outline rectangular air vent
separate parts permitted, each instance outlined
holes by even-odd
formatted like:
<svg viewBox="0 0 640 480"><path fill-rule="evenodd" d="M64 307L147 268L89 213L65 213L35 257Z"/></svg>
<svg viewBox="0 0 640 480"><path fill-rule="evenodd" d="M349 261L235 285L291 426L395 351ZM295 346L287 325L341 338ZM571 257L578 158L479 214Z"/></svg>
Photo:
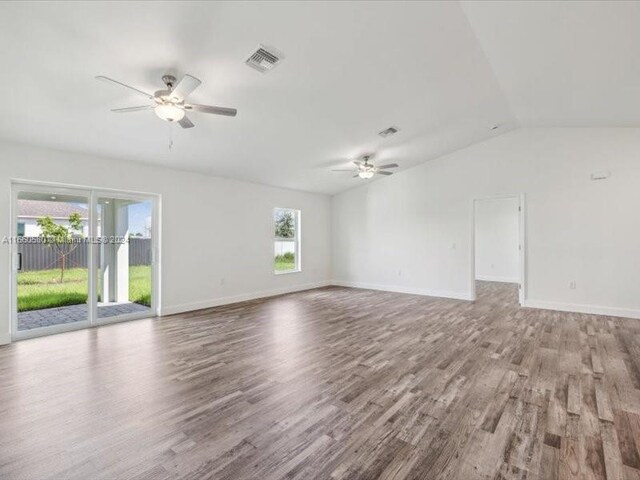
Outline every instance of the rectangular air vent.
<svg viewBox="0 0 640 480"><path fill-rule="evenodd" d="M396 127L394 127L392 126L378 133L380 136L384 137L388 137L393 135L399 131L400 130Z"/></svg>
<svg viewBox="0 0 640 480"><path fill-rule="evenodd" d="M278 65L283 57L273 49L260 45L260 47L244 62L249 66L263 73L270 71Z"/></svg>

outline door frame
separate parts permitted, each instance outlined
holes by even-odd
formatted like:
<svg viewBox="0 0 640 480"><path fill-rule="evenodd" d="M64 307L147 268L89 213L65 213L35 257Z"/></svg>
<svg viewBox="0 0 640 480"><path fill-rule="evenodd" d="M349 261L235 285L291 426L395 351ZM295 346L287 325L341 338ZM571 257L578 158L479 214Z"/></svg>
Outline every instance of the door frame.
<svg viewBox="0 0 640 480"><path fill-rule="evenodd" d="M159 212L160 196L156 194L150 194L108 189L93 189L91 206L94 213L98 198L105 197L128 200L147 201L152 202L151 237L151 303L150 312L138 312L100 319L97 314L97 300L91 304L92 316L92 326L96 326L149 317L158 315L160 310L159 296L160 292L159 284L160 280L159 245ZM89 272L92 278L94 298L96 296L97 278L98 269L97 265ZM90 231L97 232L97 219L95 213L91 218L92 225ZM93 251L92 258L96 260L98 244L91 245Z"/></svg>
<svg viewBox="0 0 640 480"><path fill-rule="evenodd" d="M161 303L160 298L160 217L161 195L153 193L126 191L122 190L19 179L11 179L10 220L10 234L12 239L17 236L17 198L19 192L25 192L85 196L88 203L89 213L88 220L90 237L95 237L97 222L95 207L98 196L108 196L136 200L147 200L152 202L152 223L151 227L152 247L151 297L152 303L150 311L98 319L97 314L97 267L96 262L98 245L92 242L87 246L88 266L88 319L78 322L49 326L32 330L18 331L17 312L17 243L12 243L10 247L9 280L11 335L12 341L37 337L136 319L152 317L159 315Z"/></svg>
<svg viewBox="0 0 640 480"><path fill-rule="evenodd" d="M526 214L526 195L523 193L505 194L495 195L473 198L471 202L470 263L470 281L469 286L470 296L470 300L475 301L477 297L475 285L476 281L475 276L476 252L475 244L476 236L476 205L478 201L514 198L519 199L519 233L518 237L519 249L519 305L524 306L527 296L527 286L526 282L527 276L527 251L526 247L527 243Z"/></svg>

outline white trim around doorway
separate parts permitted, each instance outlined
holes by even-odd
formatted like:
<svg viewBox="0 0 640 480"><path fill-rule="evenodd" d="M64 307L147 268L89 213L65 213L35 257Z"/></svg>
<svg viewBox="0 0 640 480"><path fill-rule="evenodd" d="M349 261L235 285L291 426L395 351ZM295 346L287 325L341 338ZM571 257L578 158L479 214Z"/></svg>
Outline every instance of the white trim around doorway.
<svg viewBox="0 0 640 480"><path fill-rule="evenodd" d="M512 283L519 283L519 302L521 306L525 306L527 297L526 272L527 267L526 242L526 200L524 192L519 194L507 194L473 198L471 204L470 247L470 260L469 283L470 299L475 301L476 297L475 253L476 211L476 204L478 201L487 200L513 198L519 199L519 246L520 270L518 279L511 279Z"/></svg>

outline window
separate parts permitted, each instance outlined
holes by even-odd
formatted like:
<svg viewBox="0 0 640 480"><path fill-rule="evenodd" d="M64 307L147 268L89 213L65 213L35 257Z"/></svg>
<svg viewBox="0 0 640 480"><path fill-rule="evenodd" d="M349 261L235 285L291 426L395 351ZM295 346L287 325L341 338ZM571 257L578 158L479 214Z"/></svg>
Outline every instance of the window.
<svg viewBox="0 0 640 480"><path fill-rule="evenodd" d="M23 222L18 222L17 225L17 236L22 237L25 235L25 223Z"/></svg>
<svg viewBox="0 0 640 480"><path fill-rule="evenodd" d="M277 208L274 211L274 272L277 274L281 273L296 272L301 270L300 255L300 210Z"/></svg>

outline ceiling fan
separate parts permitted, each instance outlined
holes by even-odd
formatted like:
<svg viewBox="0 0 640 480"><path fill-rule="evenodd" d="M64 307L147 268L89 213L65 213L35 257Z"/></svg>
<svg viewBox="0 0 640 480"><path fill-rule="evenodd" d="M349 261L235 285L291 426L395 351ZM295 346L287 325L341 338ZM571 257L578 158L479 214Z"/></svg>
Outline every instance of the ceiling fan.
<svg viewBox="0 0 640 480"><path fill-rule="evenodd" d="M371 179L375 174L386 175L392 175L393 172L386 171L386 169L399 167L399 165L394 163L378 166L371 163L370 162L372 155L368 154L362 156L361 159L352 162L357 166L356 170L350 169L334 169L331 171L349 171L355 173L354 178L359 177L365 179Z"/></svg>
<svg viewBox="0 0 640 480"><path fill-rule="evenodd" d="M153 110L159 118L168 122L176 122L183 128L191 128L195 126L185 114L191 111L236 117L237 109L185 103L186 98L202 83L199 79L187 74L176 84L176 77L169 75L164 75L162 79L167 89L156 91L153 95L141 90L105 76L96 76L95 78L102 81L127 88L145 97L151 102L147 105L112 109L113 112L122 113Z"/></svg>

